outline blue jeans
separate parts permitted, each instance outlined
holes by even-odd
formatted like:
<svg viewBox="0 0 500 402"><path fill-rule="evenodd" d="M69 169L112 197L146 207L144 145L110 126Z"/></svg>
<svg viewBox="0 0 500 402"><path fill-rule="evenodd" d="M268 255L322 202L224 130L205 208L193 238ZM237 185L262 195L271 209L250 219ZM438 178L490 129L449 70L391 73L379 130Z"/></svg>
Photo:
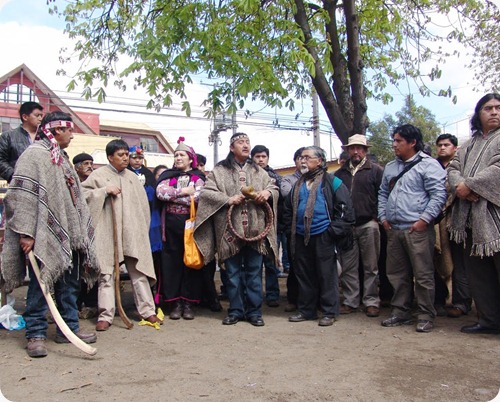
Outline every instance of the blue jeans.
<svg viewBox="0 0 500 402"><path fill-rule="evenodd" d="M75 333L79 331L79 321L77 303L80 290L80 285L78 265L78 256L73 252L73 269L70 271L65 271L64 275L54 284L54 291L57 307L62 317L70 329ZM30 281L28 287L26 309L23 315L26 322L26 330L25 335L27 339L32 338L42 338L46 339L48 324L46 319L46 315L48 308L46 301L35 275L30 264L29 271ZM62 336L62 332L57 327L57 334Z"/></svg>
<svg viewBox="0 0 500 402"><path fill-rule="evenodd" d="M229 301L229 305L228 314L240 318L256 316L262 316L261 310L263 298L262 293L262 268L263 256L253 249L245 245L236 256L234 256L224 261L225 266L228 278L227 285L227 293Z"/></svg>
<svg viewBox="0 0 500 402"><path fill-rule="evenodd" d="M267 256L262 259L264 260L265 274L266 301L278 301L280 292L278 277L280 270L276 266L275 261Z"/></svg>
<svg viewBox="0 0 500 402"><path fill-rule="evenodd" d="M288 255L288 251L287 238L284 232L278 232L277 236L278 246L278 250L279 250L281 246L282 252L282 264L284 269L289 269L290 265Z"/></svg>

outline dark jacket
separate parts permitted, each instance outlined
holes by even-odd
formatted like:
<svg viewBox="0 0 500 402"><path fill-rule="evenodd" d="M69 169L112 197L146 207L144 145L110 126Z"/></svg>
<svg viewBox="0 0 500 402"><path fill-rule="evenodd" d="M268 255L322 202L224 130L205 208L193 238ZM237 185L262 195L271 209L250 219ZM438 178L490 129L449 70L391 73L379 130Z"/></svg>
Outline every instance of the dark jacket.
<svg viewBox="0 0 500 402"><path fill-rule="evenodd" d="M0 136L0 177L10 182L14 172L14 168L20 155L22 154L31 143L29 134L21 125L18 128L4 133Z"/></svg>
<svg viewBox="0 0 500 402"><path fill-rule="evenodd" d="M334 183L335 177L333 174L325 172L321 186L327 205L327 209L330 221L330 226L328 230L336 244L338 249L347 250L352 247L352 227L355 221L355 216L348 188L342 183ZM284 203L283 214L283 219L285 226L287 235L290 235L292 227L292 219L293 213L292 208L294 191L297 191L297 182L286 198Z"/></svg>
<svg viewBox="0 0 500 402"><path fill-rule="evenodd" d="M383 172L383 168L367 159L365 163L353 177L349 167L349 160L339 169L335 172L335 176L341 179L349 190L356 216L356 226L362 225L372 220L377 219L378 211L378 191L382 180Z"/></svg>
<svg viewBox="0 0 500 402"><path fill-rule="evenodd" d="M277 212L277 232L282 234L285 230L283 223L283 217L282 219L283 211L283 204L284 200L282 196L280 191L279 194ZM281 185L282 177L277 173L268 165L264 169L268 174L271 178L275 180L275 183L280 189Z"/></svg>

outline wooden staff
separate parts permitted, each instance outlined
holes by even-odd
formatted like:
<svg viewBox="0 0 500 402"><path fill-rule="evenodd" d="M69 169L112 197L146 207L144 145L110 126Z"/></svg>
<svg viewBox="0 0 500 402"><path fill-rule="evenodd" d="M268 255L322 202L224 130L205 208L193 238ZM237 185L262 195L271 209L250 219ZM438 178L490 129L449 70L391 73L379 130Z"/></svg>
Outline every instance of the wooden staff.
<svg viewBox="0 0 500 402"><path fill-rule="evenodd" d="M41 280L39 267L33 252L31 250L28 255L31 265L39 284L53 318L59 328L66 338L75 346L82 351L90 355L94 355L97 353L97 349L84 342L74 333L71 330L67 325L61 316L52 298L45 285Z"/></svg>
<svg viewBox="0 0 500 402"><path fill-rule="evenodd" d="M112 215L113 233L114 247L114 274L115 296L116 304L120 317L128 329L132 329L133 324L127 316L123 308L121 299L120 282L119 256L118 245L118 238L116 217L115 208L115 199L113 195L109 196L110 200L111 209Z"/></svg>

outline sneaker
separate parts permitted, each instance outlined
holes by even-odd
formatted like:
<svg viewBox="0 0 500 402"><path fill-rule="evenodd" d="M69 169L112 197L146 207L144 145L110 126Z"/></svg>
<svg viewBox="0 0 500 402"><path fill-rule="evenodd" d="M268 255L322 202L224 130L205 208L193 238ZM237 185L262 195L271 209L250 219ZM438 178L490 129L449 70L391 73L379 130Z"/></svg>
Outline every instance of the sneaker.
<svg viewBox="0 0 500 402"><path fill-rule="evenodd" d="M45 338L42 338L36 337L34 338L30 338L28 339L27 348L27 352L29 356L34 358L47 356L48 353L46 347L46 342Z"/></svg>
<svg viewBox="0 0 500 402"><path fill-rule="evenodd" d="M425 320L419 319L416 328L416 332L422 332L427 333L432 331L433 327L433 322L429 320Z"/></svg>
<svg viewBox="0 0 500 402"><path fill-rule="evenodd" d="M84 342L88 344L95 343L97 339L96 333L92 332L84 332L80 330L74 334ZM70 343L70 341L63 335L61 335L57 334L55 340L56 343L61 344L66 343Z"/></svg>
<svg viewBox="0 0 500 402"><path fill-rule="evenodd" d="M381 325L385 327L393 327L403 325L409 325L413 323L413 320L410 318L400 317L394 315L386 319L381 322Z"/></svg>
<svg viewBox="0 0 500 402"><path fill-rule="evenodd" d="M319 326L330 326L334 324L335 319L332 317L325 316L321 318L318 323Z"/></svg>

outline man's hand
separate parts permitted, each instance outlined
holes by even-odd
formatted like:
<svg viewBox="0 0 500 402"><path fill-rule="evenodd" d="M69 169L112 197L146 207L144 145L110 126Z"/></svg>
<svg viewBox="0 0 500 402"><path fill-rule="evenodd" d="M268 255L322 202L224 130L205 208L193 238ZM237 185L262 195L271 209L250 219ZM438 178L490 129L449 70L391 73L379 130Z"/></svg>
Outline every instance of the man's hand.
<svg viewBox="0 0 500 402"><path fill-rule="evenodd" d="M121 194L121 189L118 187L114 185L109 185L105 188L106 194L114 196Z"/></svg>
<svg viewBox="0 0 500 402"><path fill-rule="evenodd" d="M427 230L428 224L428 223L421 219L420 219L414 223L411 227L409 231L409 233L416 232L422 232L426 230Z"/></svg>
<svg viewBox="0 0 500 402"><path fill-rule="evenodd" d="M479 195L478 195L469 188L464 182L460 182L456 187L456 195L458 198L466 200L471 202L475 202L479 201Z"/></svg>
<svg viewBox="0 0 500 402"><path fill-rule="evenodd" d="M390 224L387 220L384 220L382 223L382 225L386 231L390 231L392 228Z"/></svg>
<svg viewBox="0 0 500 402"><path fill-rule="evenodd" d="M261 190L263 191L259 191L254 199L254 202L257 204L264 204L270 198L271 194L269 190Z"/></svg>
<svg viewBox="0 0 500 402"><path fill-rule="evenodd" d="M238 194L229 198L228 203L230 206L233 205L238 205L244 202L245 198L246 197L242 194Z"/></svg>
<svg viewBox="0 0 500 402"><path fill-rule="evenodd" d="M32 238L27 236L24 236L20 237L20 245L24 253L27 254L33 249L34 243L36 241Z"/></svg>

